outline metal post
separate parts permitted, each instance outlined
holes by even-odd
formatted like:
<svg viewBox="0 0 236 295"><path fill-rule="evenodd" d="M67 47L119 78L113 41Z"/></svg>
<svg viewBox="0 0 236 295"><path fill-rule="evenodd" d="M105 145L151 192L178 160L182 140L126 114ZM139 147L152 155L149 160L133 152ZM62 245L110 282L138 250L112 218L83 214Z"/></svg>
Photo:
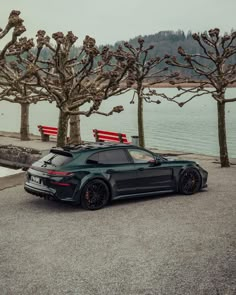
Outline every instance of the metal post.
<svg viewBox="0 0 236 295"><path fill-rule="evenodd" d="M139 136L131 136L131 140L133 145L139 146Z"/></svg>

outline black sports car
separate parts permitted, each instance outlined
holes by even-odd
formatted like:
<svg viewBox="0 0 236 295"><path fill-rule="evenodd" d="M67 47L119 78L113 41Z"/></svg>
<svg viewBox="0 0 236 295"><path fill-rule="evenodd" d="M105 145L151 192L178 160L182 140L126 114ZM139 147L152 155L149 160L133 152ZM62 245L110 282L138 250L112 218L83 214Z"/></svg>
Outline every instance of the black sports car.
<svg viewBox="0 0 236 295"><path fill-rule="evenodd" d="M91 210L102 208L111 200L135 196L147 196L170 192L178 192L184 194L192 194L207 186L207 179L208 173L194 161L178 160L171 160L147 150L133 145L126 144L95 143L76 146L67 146L63 148L55 148L51 149L50 153L32 165L28 170L26 174L26 179L24 187L26 191L34 195L46 198L53 198L59 200L74 202L80 204L83 208Z"/></svg>

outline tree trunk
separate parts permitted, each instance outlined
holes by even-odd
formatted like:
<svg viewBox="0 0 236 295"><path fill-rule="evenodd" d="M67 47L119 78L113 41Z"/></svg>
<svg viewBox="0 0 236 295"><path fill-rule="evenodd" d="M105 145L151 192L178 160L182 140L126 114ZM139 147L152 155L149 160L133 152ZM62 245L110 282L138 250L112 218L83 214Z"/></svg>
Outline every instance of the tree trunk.
<svg viewBox="0 0 236 295"><path fill-rule="evenodd" d="M139 143L140 147L145 147L144 130L143 113L143 99L140 93L140 92L139 88L137 91L138 97L138 127Z"/></svg>
<svg viewBox="0 0 236 295"><path fill-rule="evenodd" d="M230 163L229 162L227 145L226 132L225 112L225 103L220 103L218 100L217 104L218 110L218 134L220 153L220 157L221 167L230 167Z"/></svg>
<svg viewBox="0 0 236 295"><path fill-rule="evenodd" d="M70 144L76 144L74 145L80 144L82 143L81 139L80 122L80 115L71 115L70 118L70 141L69 139Z"/></svg>
<svg viewBox="0 0 236 295"><path fill-rule="evenodd" d="M62 147L66 145L67 141L67 135L68 125L69 115L64 113L65 112L60 111L59 118L58 127L57 144L58 147Z"/></svg>
<svg viewBox="0 0 236 295"><path fill-rule="evenodd" d="M20 134L20 138L22 141L26 141L30 140L29 131L29 104L27 103L22 103L21 105L20 103L21 109L21 121Z"/></svg>

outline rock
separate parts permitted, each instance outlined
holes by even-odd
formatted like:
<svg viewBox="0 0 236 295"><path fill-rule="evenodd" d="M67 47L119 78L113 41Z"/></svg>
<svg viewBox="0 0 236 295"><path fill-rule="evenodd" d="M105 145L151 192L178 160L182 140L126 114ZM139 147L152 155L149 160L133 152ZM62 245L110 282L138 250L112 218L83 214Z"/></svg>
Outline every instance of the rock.
<svg viewBox="0 0 236 295"><path fill-rule="evenodd" d="M10 145L1 145L0 148L0 165L6 166L14 168L28 168L34 162L41 158L42 156L41 152L35 149L29 148L21 147Z"/></svg>

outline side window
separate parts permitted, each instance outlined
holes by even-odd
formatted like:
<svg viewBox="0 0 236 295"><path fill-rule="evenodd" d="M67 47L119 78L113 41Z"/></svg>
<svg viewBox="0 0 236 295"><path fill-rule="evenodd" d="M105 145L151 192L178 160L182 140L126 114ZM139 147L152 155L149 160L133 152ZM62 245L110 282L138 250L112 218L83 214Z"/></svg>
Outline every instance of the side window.
<svg viewBox="0 0 236 295"><path fill-rule="evenodd" d="M130 163L130 162L125 151L121 149L116 149L118 150L114 150L98 152L92 155L87 159L87 163L90 164L126 164Z"/></svg>
<svg viewBox="0 0 236 295"><path fill-rule="evenodd" d="M99 153L96 153L92 155L87 159L86 163L87 162L89 164L98 164L99 160Z"/></svg>
<svg viewBox="0 0 236 295"><path fill-rule="evenodd" d="M124 150L120 149L116 149L118 150L113 150L101 152L99 154L99 163L102 164L128 164L129 162L127 155Z"/></svg>
<svg viewBox="0 0 236 295"><path fill-rule="evenodd" d="M130 149L128 150L135 164L136 163L146 163L150 161L154 160L154 156L150 153L146 151L137 149Z"/></svg>

